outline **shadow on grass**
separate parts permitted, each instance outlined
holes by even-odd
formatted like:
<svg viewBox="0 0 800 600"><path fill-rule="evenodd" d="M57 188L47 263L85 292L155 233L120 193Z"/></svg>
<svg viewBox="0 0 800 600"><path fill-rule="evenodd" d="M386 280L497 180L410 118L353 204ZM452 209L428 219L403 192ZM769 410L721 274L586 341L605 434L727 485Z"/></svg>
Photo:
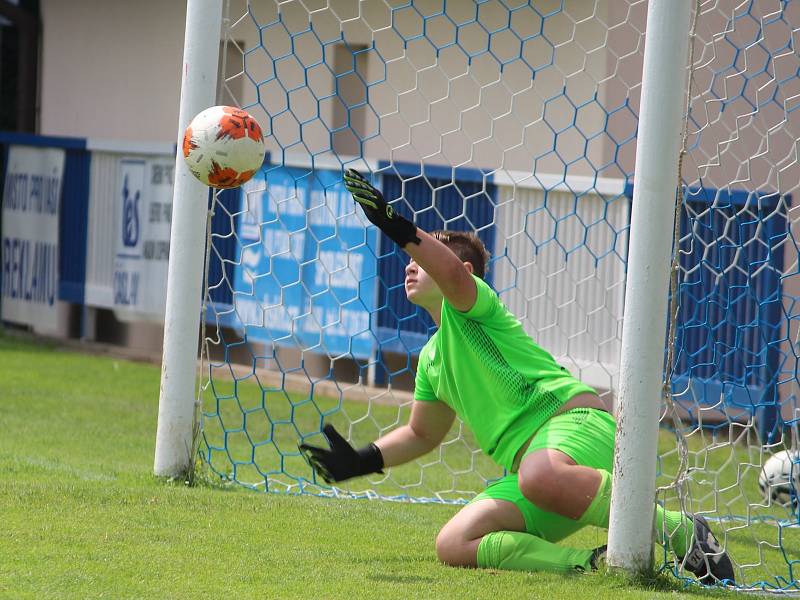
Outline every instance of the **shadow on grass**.
<svg viewBox="0 0 800 600"><path fill-rule="evenodd" d="M26 330L13 328L5 328L0 325L0 351L7 350L7 351L37 353L51 352L58 349L57 341L36 337L31 333Z"/></svg>
<svg viewBox="0 0 800 600"><path fill-rule="evenodd" d="M436 578L427 576L401 575L379 574L375 575L371 574L366 577L368 579L379 582L406 584L433 584L437 582Z"/></svg>
<svg viewBox="0 0 800 600"><path fill-rule="evenodd" d="M703 597L725 597L730 598L732 590L712 587L705 587L698 584L692 584L687 580L679 579L669 572L663 570L659 572L652 571L641 574L630 574L618 569L605 569L598 574L616 587L628 589L637 589L648 592L665 593L678 593Z"/></svg>
<svg viewBox="0 0 800 600"><path fill-rule="evenodd" d="M195 462L194 469L180 476L171 477L153 476L159 481L168 486L178 487L201 488L206 488L221 491L228 492L244 490L245 491L251 491L247 487L237 483L231 478L226 477L212 471L206 463L199 458Z"/></svg>

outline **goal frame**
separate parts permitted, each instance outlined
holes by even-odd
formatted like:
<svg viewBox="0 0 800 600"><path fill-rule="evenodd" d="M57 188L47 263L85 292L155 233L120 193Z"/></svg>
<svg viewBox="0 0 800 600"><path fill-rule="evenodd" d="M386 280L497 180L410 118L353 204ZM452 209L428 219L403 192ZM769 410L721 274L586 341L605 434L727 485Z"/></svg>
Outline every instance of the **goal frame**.
<svg viewBox="0 0 800 600"><path fill-rule="evenodd" d="M622 343L618 427L609 532L609 565L638 573L652 566L653 529L644 525L653 521L659 415L664 363L663 339L651 332L667 330L666 307L678 173L679 146L685 98L691 0L649 0L641 104L635 165L636 183L634 191ZM194 468L197 419L197 378L198 336L202 312L202 288L208 228L208 189L193 178L177 151L164 338L164 346L154 467L155 475L176 478L186 476ZM188 0L178 133L178 140L192 116L215 103L223 7L223 0Z"/></svg>
<svg viewBox="0 0 800 600"><path fill-rule="evenodd" d="M154 474L174 478L188 477L195 464L197 364L199 343L198 335L201 319L203 278L206 250L209 190L192 175L182 157L181 143L177 143L171 229L158 420L155 449ZM194 116L215 103L223 0L187 0L187 8L177 140L181 140L186 127Z"/></svg>
<svg viewBox="0 0 800 600"><path fill-rule="evenodd" d="M667 331L667 305L678 182L678 165L687 80L687 65L691 0L650 0L648 7L639 122L635 163L636 183L633 194L620 365L620 384L617 408L617 429L609 527L608 564L632 572L642 572L652 567L653 527L644 526L654 521L654 511L659 417L664 365L664 338L653 333Z"/></svg>

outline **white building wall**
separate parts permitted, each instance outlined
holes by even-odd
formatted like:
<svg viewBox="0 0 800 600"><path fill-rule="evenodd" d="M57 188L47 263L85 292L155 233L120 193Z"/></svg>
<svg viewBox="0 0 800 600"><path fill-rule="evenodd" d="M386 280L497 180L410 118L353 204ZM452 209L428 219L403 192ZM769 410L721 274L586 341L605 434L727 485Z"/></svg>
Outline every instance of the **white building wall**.
<svg viewBox="0 0 800 600"><path fill-rule="evenodd" d="M497 260L492 263L493 283L503 301L537 343L549 351L574 375L603 392L617 388L622 324L630 202L623 194L623 182L619 180L588 180L578 177L569 179L565 186L552 181L528 179L511 186L503 177L498 180L497 237L493 253Z"/></svg>
<svg viewBox="0 0 800 600"><path fill-rule="evenodd" d="M43 22L41 75L40 130L42 134L129 140L172 141L176 139L185 14L185 2L174 0L41 0L41 13Z"/></svg>
<svg viewBox="0 0 800 600"><path fill-rule="evenodd" d="M367 21L358 21L353 1L331 0L330 7L313 11L314 31L326 42L326 63L333 64L331 41L342 33L349 45L370 45L373 41L387 65L385 72L373 52L364 67L374 113L354 115L359 136L375 135L379 118L382 135L365 144L365 153L374 158L530 170L537 155L537 172L560 173L567 167L570 175L591 174L585 162L575 160L583 155L585 140L573 134L560 134L557 144L552 131L576 119L585 132L603 131L605 113L588 108L576 116L554 114L569 103L553 104L545 116L545 100L559 96L566 87L574 103L587 102L598 89L601 104L618 59L605 51L610 27L618 37L620 28L610 21L609 0L569 0L561 6L556 0L542 0L536 4L543 13L558 12L546 20L545 33L555 47L554 64L537 70L535 84L528 69L518 63L501 74L493 58L484 53L467 69L464 54L452 48L436 57L432 47L413 41L404 51L399 32L411 36L417 23L412 11L391 11L382 0L366 0L358 5ZM175 141L186 2L175 0L42 0L43 40L40 115L40 134L110 139ZM219 95L222 102L248 105L256 100L254 81L259 82L263 109L253 109L258 118L266 119L265 110L272 115L273 136L267 140L273 153L288 145L290 153L324 153L329 147L328 129L340 126L344 120L333 99L318 101L333 89L333 74L326 68L304 69L301 64L313 64L320 43L309 33L296 37L295 53L299 61L283 60L276 65L272 60L290 47L288 34L308 29L309 15L298 1L281 5L283 26L258 30L277 16L273 0L254 1L252 15L245 15L245 0L230 1L230 37L245 51L253 51L263 34L263 49L247 54L248 77L236 77L243 63L228 52L228 91ZM453 36L453 27L440 17L429 21L429 35L440 44ZM594 165L604 165L612 151L599 138L587 148ZM308 77L313 93L287 92L272 78L276 73L286 86ZM476 23L462 32L464 49L475 51L481 29ZM498 27L500 12L492 5L484 5L479 18L486 27ZM467 1L447 10L455 20L468 20L474 12ZM525 58L545 65L546 46L531 45ZM535 27L514 22L519 34L530 35ZM501 41L512 46L519 43L510 33ZM621 28L637 37L639 32L627 25ZM560 156L543 154L554 145ZM339 147L350 155L353 148ZM406 52L414 67L402 56Z"/></svg>

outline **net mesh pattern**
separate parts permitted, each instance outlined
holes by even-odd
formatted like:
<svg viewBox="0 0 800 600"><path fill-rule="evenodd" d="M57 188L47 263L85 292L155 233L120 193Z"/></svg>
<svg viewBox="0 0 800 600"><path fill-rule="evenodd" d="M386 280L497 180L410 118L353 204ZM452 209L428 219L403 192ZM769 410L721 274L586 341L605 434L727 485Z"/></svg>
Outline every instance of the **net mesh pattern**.
<svg viewBox="0 0 800 600"><path fill-rule="evenodd" d="M230 0L227 4L219 102L247 108L266 131L269 154L261 172L240 190L216 194L211 225L203 355L201 456L214 472L236 483L275 492L464 503L504 473L478 450L471 432L458 421L439 449L408 465L331 488L315 478L297 451L298 440L322 444L321 425L329 421L357 446L407 422L418 353L435 327L427 315L406 301L402 283L407 258L365 220L342 185L342 170L355 167L373 181L396 210L424 229L474 230L492 254L486 279L535 340L572 373L612 402L617 388L647 2L632 0L443 2ZM742 586L794 590L800 541L796 505L772 502L759 490L758 477L767 459L781 449L797 449L798 262L795 195L800 177L797 156L800 61L797 56L799 9L795 2L718 0L695 3L679 213L669 331L651 333L675 340L666 367L658 471L661 503L705 515L732 556ZM664 550L658 563L681 574L677 559Z"/></svg>

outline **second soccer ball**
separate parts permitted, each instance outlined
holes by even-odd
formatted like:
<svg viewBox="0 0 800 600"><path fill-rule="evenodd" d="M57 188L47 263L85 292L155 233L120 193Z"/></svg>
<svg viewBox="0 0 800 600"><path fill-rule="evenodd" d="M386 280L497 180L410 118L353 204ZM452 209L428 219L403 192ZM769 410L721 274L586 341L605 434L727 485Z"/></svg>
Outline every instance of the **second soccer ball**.
<svg viewBox="0 0 800 600"><path fill-rule="evenodd" d="M759 477L759 486L765 500L774 502L782 506L796 510L798 506L798 497L800 493L800 452L794 452L785 450L776 453L767 460L763 467Z"/></svg>
<svg viewBox="0 0 800 600"><path fill-rule="evenodd" d="M238 187L250 179L263 164L266 149L261 126L246 110L228 106L214 106L199 113L191 122L185 132L182 145L184 159L191 172L203 183L215 188L225 189Z"/></svg>

